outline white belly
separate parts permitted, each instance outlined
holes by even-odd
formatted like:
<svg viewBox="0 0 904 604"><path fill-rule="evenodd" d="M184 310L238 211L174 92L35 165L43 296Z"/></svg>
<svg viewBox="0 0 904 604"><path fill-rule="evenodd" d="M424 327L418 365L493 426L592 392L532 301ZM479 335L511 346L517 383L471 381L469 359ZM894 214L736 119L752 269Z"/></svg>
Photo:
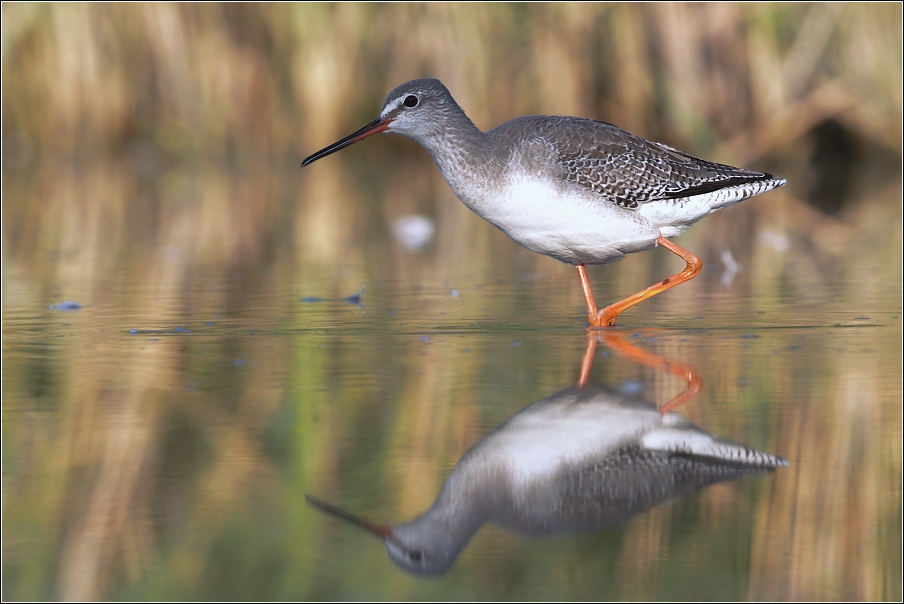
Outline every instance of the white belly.
<svg viewBox="0 0 904 604"><path fill-rule="evenodd" d="M510 236L514 240L529 249L571 264L599 264L619 258L626 254L654 247L660 230L634 211L601 202L571 187L558 187L536 180L517 180L491 199L480 200L475 203L463 198L466 205Z"/></svg>

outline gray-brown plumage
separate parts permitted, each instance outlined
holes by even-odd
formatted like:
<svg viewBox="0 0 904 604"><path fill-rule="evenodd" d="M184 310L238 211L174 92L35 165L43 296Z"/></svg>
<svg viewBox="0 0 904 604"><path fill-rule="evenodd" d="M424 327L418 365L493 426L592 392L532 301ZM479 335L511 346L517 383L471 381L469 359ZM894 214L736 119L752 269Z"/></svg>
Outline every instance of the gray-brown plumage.
<svg viewBox="0 0 904 604"><path fill-rule="evenodd" d="M402 134L421 144L431 153L453 191L468 207L527 248L577 266L581 272L584 264L600 264L662 244L710 213L785 184L785 180L760 172L702 160L660 143L647 141L608 123L574 117L530 116L512 120L487 132L477 129L438 79L411 80L388 94L379 118L354 133L303 160L303 167L371 134L387 131ZM614 316L605 309L598 316L585 275L581 273L591 326L614 323ZM693 277L698 267L684 276L664 281L669 287ZM668 249L679 253L673 243Z"/></svg>
<svg viewBox="0 0 904 604"><path fill-rule="evenodd" d="M655 200L683 198L712 192L725 187L772 179L772 175L699 159L663 144L648 141L605 122L579 118L537 116L514 120L522 130L531 131L536 138L545 142L556 152L565 179L590 189L613 203L626 208L637 208L639 204Z"/></svg>
<svg viewBox="0 0 904 604"><path fill-rule="evenodd" d="M478 130L439 80L427 79L409 81L388 94L380 117L361 130L305 159L304 166L376 131L396 132L412 138L429 150L457 195L472 209L527 247L570 263L599 263L654 246L658 235L673 236L709 212L786 183L768 173L738 168L697 158L660 143L651 142L605 122L574 117L530 116L514 119L487 132ZM580 197L589 195L590 204L570 225L554 218L572 214L568 207L581 206ZM600 198L623 210L633 210L638 216L622 215L591 203ZM643 206L665 202L647 216ZM529 180L536 184L532 191L520 186ZM591 234L588 224L600 224Z"/></svg>
<svg viewBox="0 0 904 604"><path fill-rule="evenodd" d="M631 443L575 472L563 472L560 476L559 495L553 508L533 517L522 519L520 526L511 527L524 533L535 534L591 532L614 526L644 511L708 485L756 474L776 468L753 460L748 463L732 462L713 457L652 450Z"/></svg>

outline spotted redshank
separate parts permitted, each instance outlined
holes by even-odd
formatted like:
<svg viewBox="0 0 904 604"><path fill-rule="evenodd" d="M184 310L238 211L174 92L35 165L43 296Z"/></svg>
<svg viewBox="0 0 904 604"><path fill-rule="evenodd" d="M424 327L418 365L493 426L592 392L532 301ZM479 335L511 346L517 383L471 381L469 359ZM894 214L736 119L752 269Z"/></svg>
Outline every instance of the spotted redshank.
<svg viewBox="0 0 904 604"><path fill-rule="evenodd" d="M413 521L397 526L375 524L307 494L308 501L322 510L359 526L383 540L392 561L406 572L422 575L443 574L486 521L521 534L534 535L594 532L622 523L635 515L707 485L786 466L787 460L711 435L676 412L660 413L655 405L643 399L590 385L583 388L570 388L533 403L477 443L457 463L432 507Z"/></svg>
<svg viewBox="0 0 904 604"><path fill-rule="evenodd" d="M302 167L371 135L386 131L404 135L423 145L432 155L451 188L465 205L525 247L577 267L591 327L613 326L618 314L641 301L696 276L703 263L690 252L669 241L705 215L783 185L787 182L770 174L702 160L660 143L650 142L608 123L575 117L533 116L517 118L484 133L477 128L438 79L418 79L400 85L387 96L379 117L357 131L303 160ZM584 265L601 264L660 245L684 259L686 269L602 310L597 309Z"/></svg>

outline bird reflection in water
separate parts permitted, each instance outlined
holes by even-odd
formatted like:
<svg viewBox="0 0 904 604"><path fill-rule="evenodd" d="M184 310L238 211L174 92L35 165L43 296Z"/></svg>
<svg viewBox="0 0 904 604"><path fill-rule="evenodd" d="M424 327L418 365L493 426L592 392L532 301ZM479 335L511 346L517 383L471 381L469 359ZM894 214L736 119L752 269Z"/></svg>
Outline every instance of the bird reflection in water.
<svg viewBox="0 0 904 604"><path fill-rule="evenodd" d="M578 384L539 400L521 410L472 447L456 464L431 509L412 521L398 526L378 525L306 494L307 501L323 511L348 521L383 539L391 560L405 571L419 575L437 575L446 572L483 524L489 522L521 534L534 536L597 531L623 523L631 517L704 486L786 466L787 460L714 436L672 410L698 393L703 383L691 366L644 351L614 333L590 334ZM598 342L635 362L685 378L688 388L661 407L640 397L617 392L587 382Z"/></svg>

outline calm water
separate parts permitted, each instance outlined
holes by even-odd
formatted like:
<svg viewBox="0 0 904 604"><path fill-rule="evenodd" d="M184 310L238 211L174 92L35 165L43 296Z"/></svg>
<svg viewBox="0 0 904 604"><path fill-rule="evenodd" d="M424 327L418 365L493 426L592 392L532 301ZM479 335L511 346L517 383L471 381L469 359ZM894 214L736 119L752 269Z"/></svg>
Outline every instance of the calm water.
<svg viewBox="0 0 904 604"><path fill-rule="evenodd" d="M510 530L489 522L475 532L446 573L426 579L396 568L380 540L305 503L307 493L380 524L400 525L428 511L460 458L517 413L578 383L589 342L575 270L522 249L463 208L421 159L382 175L362 164L336 162L306 174L267 167L144 172L131 164L36 170L5 176L3 218L3 599L658 599L897 599L901 598L902 337L900 182L874 190L838 217L824 217L784 191L758 198L705 220L677 241L704 258L704 272L695 280L624 313L618 328L591 350L587 391L663 405L684 390L687 382L662 367L692 367L703 381L702 392L675 410L705 433L788 460L786 468L740 477L728 474L651 509L622 509L623 523L601 530ZM681 262L656 249L591 271L598 302L611 302L681 268ZM435 230L418 250L397 231L399 217L424 215Z"/></svg>

